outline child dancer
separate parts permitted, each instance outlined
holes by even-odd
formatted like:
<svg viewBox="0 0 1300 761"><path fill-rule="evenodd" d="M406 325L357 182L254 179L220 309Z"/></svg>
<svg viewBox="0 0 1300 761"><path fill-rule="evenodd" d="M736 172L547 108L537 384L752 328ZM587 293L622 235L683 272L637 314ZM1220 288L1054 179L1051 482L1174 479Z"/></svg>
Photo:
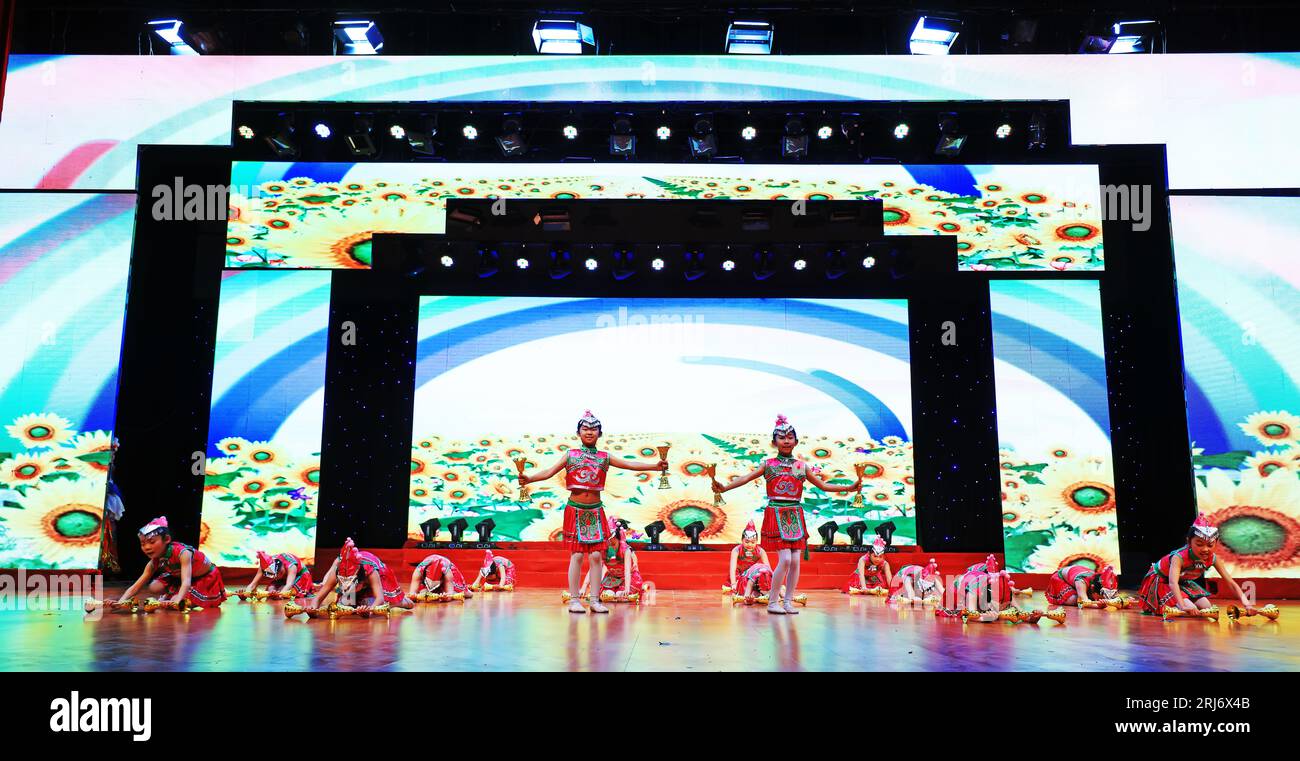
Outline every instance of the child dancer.
<svg viewBox="0 0 1300 761"><path fill-rule="evenodd" d="M144 588L162 601L208 608L220 606L227 597L219 568L199 550L172 539L167 520L164 516L153 519L138 531L141 549L149 559L139 579L127 589L119 599L116 607L124 607Z"/></svg>
<svg viewBox="0 0 1300 761"><path fill-rule="evenodd" d="M340 553L327 572L317 593L304 607L308 610L316 610L332 591L337 590L336 597L340 604L368 608L384 603L395 608L413 608L415 603L401 591L394 573L375 555L367 551L358 551L352 539L347 538Z"/></svg>
<svg viewBox="0 0 1300 761"><path fill-rule="evenodd" d="M783 415L778 415L771 440L778 453L777 457L767 459L760 466L744 476L733 479L724 486L715 480L711 486L716 493L722 493L748 483L762 475L766 481L768 504L765 509L762 536L768 550L777 552L779 559L772 578L772 595L767 609L770 614L798 614L792 603L799 575L800 554L806 549L808 534L801 502L804 480L809 481L824 492L854 492L861 486L861 479L849 486L831 486L803 461L793 457L793 450L798 442L797 432ZM783 588L784 600L778 601L778 594Z"/></svg>
<svg viewBox="0 0 1300 761"><path fill-rule="evenodd" d="M940 580L936 561L932 558L926 566L908 565L901 568L891 579L889 601L913 603L923 601L928 598L938 598L940 594Z"/></svg>
<svg viewBox="0 0 1300 761"><path fill-rule="evenodd" d="M768 568L768 574L770 579L770 565L766 551L759 544L759 535L752 518L742 533L741 544L735 546L730 554L730 568L725 591L729 593L741 594L744 590L740 578L754 564L759 563Z"/></svg>
<svg viewBox="0 0 1300 761"><path fill-rule="evenodd" d="M449 558L437 554L430 554L418 564L413 573L407 595L412 599L418 592L425 592L443 594L463 594L467 598L473 597L473 593L465 582L461 572Z"/></svg>
<svg viewBox="0 0 1300 761"><path fill-rule="evenodd" d="M496 587L508 587L513 590L516 580L516 568L513 562L503 556L495 556L491 550L485 550L485 554L483 564L470 589L477 592L486 585L492 585Z"/></svg>
<svg viewBox="0 0 1300 761"><path fill-rule="evenodd" d="M1238 583L1229 574L1215 552L1219 536L1219 529L1207 521L1203 515L1199 515L1188 531L1186 544L1153 563L1143 581L1137 597L1145 614L1161 614L1166 605L1187 612L1210 609L1209 592L1199 583L1209 568L1215 569L1235 593L1249 616L1254 610Z"/></svg>
<svg viewBox="0 0 1300 761"><path fill-rule="evenodd" d="M775 599L771 592L772 570L766 563L761 561L752 564L742 573L737 578L737 585L734 589L736 594L744 598L747 605L756 598L765 594L769 595L769 600Z"/></svg>
<svg viewBox="0 0 1300 761"><path fill-rule="evenodd" d="M842 592L847 593L854 588L861 590L886 589L891 587L893 578L889 563L884 558L886 545L882 537L877 536L872 545L869 552L861 557L854 572L852 572L842 588Z"/></svg>
<svg viewBox="0 0 1300 761"><path fill-rule="evenodd" d="M595 597L598 601L601 592L609 591L619 598L625 599L634 594L639 595L643 590L645 583L639 570L636 554L625 541L627 522L612 516L606 526L610 537L604 554L603 575ZM590 575L584 581L581 588L584 592L588 588Z"/></svg>
<svg viewBox="0 0 1300 761"><path fill-rule="evenodd" d="M571 449L554 465L534 475L520 473L520 485L546 480L565 470L565 487L571 491L565 509L563 535L566 547L570 551L569 580L569 611L573 613L586 612L580 601L580 587L583 556L588 559L590 577L598 579L603 577L603 556L608 542L607 520L600 498L610 466L637 471L667 471L668 463L663 460L653 464L627 461L597 449L596 445L602 433L601 423L588 409L576 425L581 448ZM609 613L608 609L594 595L589 610L594 613Z"/></svg>
<svg viewBox="0 0 1300 761"><path fill-rule="evenodd" d="M1117 577L1112 565L1106 564L1099 569L1077 564L1071 564L1063 567L1048 577L1046 591L1046 599L1049 604L1058 606L1075 605L1091 600L1111 600L1117 596Z"/></svg>
<svg viewBox="0 0 1300 761"><path fill-rule="evenodd" d="M267 591L273 595L290 599L309 596L312 592L312 578L310 569L302 559L290 553L281 553L274 556L259 550L257 553L259 569L244 589L238 593L241 598L252 597L263 582L267 583Z"/></svg>

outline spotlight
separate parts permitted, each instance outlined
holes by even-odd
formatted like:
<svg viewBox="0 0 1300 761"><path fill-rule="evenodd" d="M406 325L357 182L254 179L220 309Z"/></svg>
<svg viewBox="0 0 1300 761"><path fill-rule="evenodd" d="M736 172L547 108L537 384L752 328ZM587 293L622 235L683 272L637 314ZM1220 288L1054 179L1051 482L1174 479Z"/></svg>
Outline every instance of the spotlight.
<svg viewBox="0 0 1300 761"><path fill-rule="evenodd" d="M425 544L429 544L434 542L441 526L440 520L436 518L432 518L423 522L419 526L423 535Z"/></svg>
<svg viewBox="0 0 1300 761"><path fill-rule="evenodd" d="M688 551L699 551L704 549L700 542L700 534L705 530L705 524L701 521L695 521L682 528L689 540L689 544L684 549Z"/></svg>
<svg viewBox="0 0 1300 761"><path fill-rule="evenodd" d="M192 46L183 39L182 34L183 21L176 19L151 20L146 24L153 32L169 46L169 53L175 55L197 55L198 53Z"/></svg>
<svg viewBox="0 0 1300 761"><path fill-rule="evenodd" d="M954 157L960 154L968 136L961 133L957 118L955 113L948 113L940 116L939 123L940 136L934 151L936 155Z"/></svg>
<svg viewBox="0 0 1300 761"><path fill-rule="evenodd" d="M253 129L246 125L238 125L237 131L240 136L245 139L251 139L256 136Z"/></svg>
<svg viewBox="0 0 1300 761"><path fill-rule="evenodd" d="M492 533L495 526L495 521L491 518L487 518L475 524L474 529L478 536L477 549L489 549L492 542Z"/></svg>
<svg viewBox="0 0 1300 761"><path fill-rule="evenodd" d="M825 256L825 272L827 279L834 280L839 278L848 273L849 269L845 252L841 251L828 251Z"/></svg>
<svg viewBox="0 0 1300 761"><path fill-rule="evenodd" d="M714 131L712 118L707 116L698 116L693 128L694 133L688 139L690 151L694 158L708 158L714 156L717 150L716 136Z"/></svg>
<svg viewBox="0 0 1300 761"><path fill-rule="evenodd" d="M818 138L824 140L830 139L833 135L834 129L827 125L823 125L818 129L817 134Z"/></svg>
<svg viewBox="0 0 1300 761"><path fill-rule="evenodd" d="M377 155L378 149L372 137L373 129L373 118L361 115L357 115L354 119L351 132L346 135L345 141L350 152L355 156L372 157Z"/></svg>
<svg viewBox="0 0 1300 761"><path fill-rule="evenodd" d="M614 121L612 127L612 133L609 139L609 150L611 156L634 157L636 153L636 138L633 132L632 124L627 115L620 114Z"/></svg>
<svg viewBox="0 0 1300 761"><path fill-rule="evenodd" d="M1028 128L1029 139L1028 142L1028 149L1033 150L1041 150L1047 147L1045 118L1042 112L1034 112L1031 117Z"/></svg>
<svg viewBox="0 0 1300 761"><path fill-rule="evenodd" d="M541 54L559 54L576 55L593 50L595 46L594 32L592 28L573 19L542 19L535 22L532 33L536 51Z"/></svg>
<svg viewBox="0 0 1300 761"><path fill-rule="evenodd" d="M875 533L883 539L887 548L892 548L892 537L897 529L896 525L891 521L887 521L878 525L875 529Z"/></svg>
<svg viewBox="0 0 1300 761"><path fill-rule="evenodd" d="M578 129L572 125L565 125L562 130L564 137L571 140L576 139L578 135Z"/></svg>
<svg viewBox="0 0 1300 761"><path fill-rule="evenodd" d="M340 52L337 45L342 45L342 54L349 55L376 55L382 50L384 44L382 35L374 21L370 20L358 19L360 20L339 20L334 22L334 35L336 43L336 52Z"/></svg>
<svg viewBox="0 0 1300 761"><path fill-rule="evenodd" d="M749 141L754 139L757 134L757 130L752 126L745 126L741 131L741 135L743 139Z"/></svg>
<svg viewBox="0 0 1300 761"><path fill-rule="evenodd" d="M664 260L661 258L655 258L651 263L652 268L656 271L659 271L663 269L665 264Z"/></svg>
<svg viewBox="0 0 1300 761"><path fill-rule="evenodd" d="M407 144L412 153L416 155L429 156L435 155L435 149L434 138L437 134L437 121L436 116L427 115L419 117L419 129L408 129L404 130Z"/></svg>
<svg viewBox="0 0 1300 761"><path fill-rule="evenodd" d="M1010 136L1012 132L1012 126L1008 123L1004 122L997 127L995 131L995 136L999 139L1004 139Z"/></svg>
<svg viewBox="0 0 1300 761"><path fill-rule="evenodd" d="M722 262L722 269L729 272L734 270L735 266L735 262L729 259Z"/></svg>
<svg viewBox="0 0 1300 761"><path fill-rule="evenodd" d="M793 266L796 271L803 271L806 267L806 261L803 259L797 259L793 262Z"/></svg>
<svg viewBox="0 0 1300 761"><path fill-rule="evenodd" d="M687 251L684 256L684 276L689 281L694 281L699 279L704 276L706 272L703 253L699 251Z"/></svg>
<svg viewBox="0 0 1300 761"><path fill-rule="evenodd" d="M516 115L506 116L503 121L500 133L494 140L504 157L516 157L524 155L527 151L527 145L523 135L523 128L520 118Z"/></svg>
<svg viewBox="0 0 1300 761"><path fill-rule="evenodd" d="M612 269L612 273L615 279L620 281L625 280L635 275L634 256L631 251L622 249L614 252L614 264Z"/></svg>
<svg viewBox="0 0 1300 761"><path fill-rule="evenodd" d="M584 263L585 268L589 271L595 271L598 267L598 263L596 259L592 258L587 258Z"/></svg>
<svg viewBox="0 0 1300 761"><path fill-rule="evenodd" d="M1080 53L1125 54L1132 53L1148 53L1152 52L1155 35L1158 29L1158 22L1154 20L1132 20L1113 23L1103 34L1091 34L1086 36L1079 50Z"/></svg>
<svg viewBox="0 0 1300 761"><path fill-rule="evenodd" d="M911 54L924 55L947 55L960 32L961 22L954 19L926 16L921 16L911 34L909 46Z"/></svg>
<svg viewBox="0 0 1300 761"><path fill-rule="evenodd" d="M392 137L396 139L401 140L405 138L407 133L403 126L399 124L393 124L390 128L389 132Z"/></svg>
<svg viewBox="0 0 1300 761"><path fill-rule="evenodd" d="M295 129L293 114L281 113L276 117L276 125L269 135L264 136L264 140L276 155L281 158L297 158L300 152L299 148L294 138Z"/></svg>
<svg viewBox="0 0 1300 761"><path fill-rule="evenodd" d="M909 125L905 122L900 122L894 127L893 132L895 139L901 140L906 138L910 131Z"/></svg>
<svg viewBox="0 0 1300 761"><path fill-rule="evenodd" d="M479 259L476 271L479 278L487 278L496 274L499 270L499 252L495 250L479 250Z"/></svg>
<svg viewBox="0 0 1300 761"><path fill-rule="evenodd" d="M849 538L851 546L855 548L863 546L863 537L867 529L867 524L861 520L844 527L844 531Z"/></svg>
<svg viewBox="0 0 1300 761"><path fill-rule="evenodd" d="M516 264L517 268L522 270L528 268L530 263L528 259L521 257L516 260Z"/></svg>
<svg viewBox="0 0 1300 761"><path fill-rule="evenodd" d="M781 153L783 157L799 159L807 156L810 140L803 120L796 116L790 116L786 121L781 142Z"/></svg>
<svg viewBox="0 0 1300 761"><path fill-rule="evenodd" d="M549 274L552 279L558 280L568 276L572 271L572 254L568 249L558 250L554 249L550 251L550 264L548 270Z"/></svg>
<svg viewBox="0 0 1300 761"><path fill-rule="evenodd" d="M753 275L755 279L760 281L765 280L774 275L776 271L773 256L770 250L764 250L755 251Z"/></svg>
<svg viewBox="0 0 1300 761"><path fill-rule="evenodd" d="M321 122L314 125L313 130L316 135L321 139L327 139L332 135L332 131L328 124Z"/></svg>
<svg viewBox="0 0 1300 761"><path fill-rule="evenodd" d="M872 256L867 256L862 260L862 264L863 268L869 269L875 266L877 260Z"/></svg>
<svg viewBox="0 0 1300 761"><path fill-rule="evenodd" d="M644 532L649 539L649 543L645 547L646 550L656 551L665 549L660 541L661 534L666 528L666 524L662 521L656 521L649 524L644 527Z"/></svg>
<svg viewBox="0 0 1300 761"><path fill-rule="evenodd" d="M455 548L463 545L462 539L464 531L468 528L468 521L464 518L459 518L446 525L451 535L451 542L448 547Z"/></svg>
<svg viewBox="0 0 1300 761"><path fill-rule="evenodd" d="M672 135L671 129L667 126L659 126L656 131L656 136L661 140L668 140Z"/></svg>
<svg viewBox="0 0 1300 761"><path fill-rule="evenodd" d="M770 23L762 21L737 21L731 23L728 28L725 44L725 51L729 54L770 54L774 36L774 29Z"/></svg>
<svg viewBox="0 0 1300 761"><path fill-rule="evenodd" d="M451 256L447 255L443 255L440 260L443 267L448 268L454 265L454 260Z"/></svg>
<svg viewBox="0 0 1300 761"><path fill-rule="evenodd" d="M475 126L471 125L465 125L462 131L463 136L467 139L474 140L478 138L478 132Z"/></svg>
<svg viewBox="0 0 1300 761"><path fill-rule="evenodd" d="M838 524L833 521L829 521L819 526L817 530L823 541L821 550L828 550L834 546L835 536L839 528Z"/></svg>

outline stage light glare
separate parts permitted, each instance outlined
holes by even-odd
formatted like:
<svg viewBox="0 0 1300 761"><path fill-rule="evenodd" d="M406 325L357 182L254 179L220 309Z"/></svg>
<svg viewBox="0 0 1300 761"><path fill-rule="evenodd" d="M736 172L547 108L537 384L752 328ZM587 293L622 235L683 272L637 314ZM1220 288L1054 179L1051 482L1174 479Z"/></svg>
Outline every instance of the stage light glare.
<svg viewBox="0 0 1300 761"><path fill-rule="evenodd" d="M960 32L961 22L957 20L930 16L921 16L911 34L909 44L910 53L917 55L947 55Z"/></svg>
<svg viewBox="0 0 1300 761"><path fill-rule="evenodd" d="M454 260L451 256L447 255L443 255L440 260L442 266L446 267L450 267L454 265Z"/></svg>
<svg viewBox="0 0 1300 761"><path fill-rule="evenodd" d="M347 55L377 55L382 49L384 44L382 35L373 20L358 19L360 20L339 20L334 22L334 35L336 43L341 46L341 53Z"/></svg>
<svg viewBox="0 0 1300 761"><path fill-rule="evenodd" d="M588 271L595 271L598 267L598 263L596 259L592 258L585 259L584 265Z"/></svg>
<svg viewBox="0 0 1300 761"><path fill-rule="evenodd" d="M478 130L472 125L465 125L462 131L463 136L467 139L474 140L478 137Z"/></svg>
<svg viewBox="0 0 1300 761"><path fill-rule="evenodd" d="M774 30L770 23L763 21L736 21L729 24L725 44L725 51L729 54L770 54L774 37Z"/></svg>
<svg viewBox="0 0 1300 761"><path fill-rule="evenodd" d="M395 124L391 126L389 131L391 136L397 139L404 139L407 133L404 128L400 124Z"/></svg>
<svg viewBox="0 0 1300 761"><path fill-rule="evenodd" d="M1002 139L1009 137L1012 132L1012 126L1008 123L1002 123L996 129L995 134L997 138Z"/></svg>
<svg viewBox="0 0 1300 761"><path fill-rule="evenodd" d="M251 139L256 135L253 129L246 125L239 125L237 129L239 135L245 139Z"/></svg>
<svg viewBox="0 0 1300 761"><path fill-rule="evenodd" d="M722 268L726 271L730 271L734 270L735 266L735 262L729 259L722 262Z"/></svg>
<svg viewBox="0 0 1300 761"><path fill-rule="evenodd" d="M331 129L326 123L317 123L314 127L314 131L317 136L322 139L327 139L333 134Z"/></svg>
<svg viewBox="0 0 1300 761"><path fill-rule="evenodd" d="M572 140L577 138L578 134L578 129L572 125L565 125L562 131L565 138Z"/></svg>
<svg viewBox="0 0 1300 761"><path fill-rule="evenodd" d="M168 44L170 54L177 55L199 55L197 51L183 39L181 31L184 23L177 19L150 20L147 25L158 37Z"/></svg>
<svg viewBox="0 0 1300 761"><path fill-rule="evenodd" d="M905 122L900 122L894 127L893 134L895 138L900 140L906 138L910 131L909 125Z"/></svg>
<svg viewBox="0 0 1300 761"><path fill-rule="evenodd" d="M757 130L751 126L746 126L742 129L741 134L742 138L746 140L753 140L757 134Z"/></svg>
<svg viewBox="0 0 1300 761"><path fill-rule="evenodd" d="M801 271L805 269L807 265L806 261L803 259L798 259L794 261L793 266L796 271Z"/></svg>
<svg viewBox="0 0 1300 761"><path fill-rule="evenodd" d="M533 24L532 36L536 51L541 54L579 55L589 50L594 50L596 44L592 28L573 19L540 19Z"/></svg>
<svg viewBox="0 0 1300 761"><path fill-rule="evenodd" d="M661 140L668 140L672 135L671 129L667 126L660 126L656 131L656 136Z"/></svg>
<svg viewBox="0 0 1300 761"><path fill-rule="evenodd" d="M875 258L871 256L866 256L862 261L862 266L867 269L871 268L875 266L876 262Z"/></svg>
<svg viewBox="0 0 1300 761"><path fill-rule="evenodd" d="M530 263L529 263L528 259L520 257L516 260L516 264L517 268L522 270L528 268Z"/></svg>
<svg viewBox="0 0 1300 761"><path fill-rule="evenodd" d="M660 271L664 268L665 264L664 260L661 258L654 258L651 263L652 268L656 271Z"/></svg>
<svg viewBox="0 0 1300 761"><path fill-rule="evenodd" d="M831 138L834 132L833 128L829 126L822 126L817 131L818 138L824 140Z"/></svg>

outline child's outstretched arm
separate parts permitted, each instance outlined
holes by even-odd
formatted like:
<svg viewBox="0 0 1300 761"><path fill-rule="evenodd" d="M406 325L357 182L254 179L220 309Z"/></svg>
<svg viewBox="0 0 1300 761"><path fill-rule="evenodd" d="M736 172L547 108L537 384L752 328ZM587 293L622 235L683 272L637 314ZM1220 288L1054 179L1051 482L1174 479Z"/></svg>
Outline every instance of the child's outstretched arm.
<svg viewBox="0 0 1300 761"><path fill-rule="evenodd" d="M731 479L726 485L719 484L716 480L712 480L712 488L715 493L722 493L736 488L752 481L759 477L764 472L761 465L745 475Z"/></svg>
<svg viewBox="0 0 1300 761"><path fill-rule="evenodd" d="M1222 559L1216 556L1214 564L1215 569L1228 584L1232 587L1247 613L1253 612L1254 608L1252 602L1248 600L1240 585L1232 577L1223 565Z"/></svg>
<svg viewBox="0 0 1300 761"><path fill-rule="evenodd" d="M660 460L656 463L631 461L615 457L610 457L610 466L635 471L665 471L669 468L666 460Z"/></svg>

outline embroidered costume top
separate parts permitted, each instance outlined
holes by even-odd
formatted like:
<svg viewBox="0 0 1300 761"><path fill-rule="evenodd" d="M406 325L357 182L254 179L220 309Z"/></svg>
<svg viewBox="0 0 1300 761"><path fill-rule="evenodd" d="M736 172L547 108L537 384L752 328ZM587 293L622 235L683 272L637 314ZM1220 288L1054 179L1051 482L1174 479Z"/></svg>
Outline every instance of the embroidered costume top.
<svg viewBox="0 0 1300 761"><path fill-rule="evenodd" d="M181 577L181 556L183 552L188 551L192 554L191 563L191 579L201 578L212 572L217 567L201 551L180 542L173 540L168 545L162 556L152 561L155 578Z"/></svg>
<svg viewBox="0 0 1300 761"><path fill-rule="evenodd" d="M766 483L767 496L770 503L781 504L796 504L801 501L804 483L807 477L807 465L802 461L795 458L774 457L765 460L763 473Z"/></svg>
<svg viewBox="0 0 1300 761"><path fill-rule="evenodd" d="M600 491L604 489L610 458L609 453L592 448L584 447L568 450L565 462L565 488L571 491Z"/></svg>
<svg viewBox="0 0 1300 761"><path fill-rule="evenodd" d="M738 578L742 575L753 565L760 560L759 549L756 545L752 550L740 544L740 549L736 559L736 574Z"/></svg>
<svg viewBox="0 0 1300 761"><path fill-rule="evenodd" d="M1212 554L1208 562L1200 559L1192 552L1188 546L1184 546L1168 554L1152 565L1151 571L1157 574L1167 583L1170 578L1171 559L1176 556L1180 557L1182 561L1182 567L1180 575L1180 581L1195 581L1201 579L1207 570L1213 566L1216 556Z"/></svg>

